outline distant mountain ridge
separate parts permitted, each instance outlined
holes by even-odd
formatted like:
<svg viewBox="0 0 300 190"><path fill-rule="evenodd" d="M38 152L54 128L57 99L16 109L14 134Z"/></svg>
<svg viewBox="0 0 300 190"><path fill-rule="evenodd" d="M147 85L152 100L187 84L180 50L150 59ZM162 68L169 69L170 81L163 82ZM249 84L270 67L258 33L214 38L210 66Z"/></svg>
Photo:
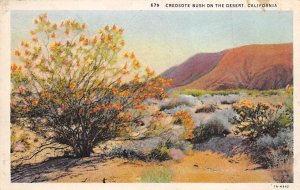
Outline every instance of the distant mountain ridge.
<svg viewBox="0 0 300 190"><path fill-rule="evenodd" d="M240 88L249 89L257 89L262 90L283 88L287 85L293 83L293 46L292 42L287 44L272 44L250 45L234 48L215 53L203 53L197 54L178 66L174 66L162 73L161 76L168 79L173 78L173 84L172 88L189 89L221 90L228 89L236 89Z"/></svg>
<svg viewBox="0 0 300 190"><path fill-rule="evenodd" d="M161 74L164 78L172 78L174 82L172 86L172 87L176 87L185 85L195 80L208 73L217 65L220 60L224 55L226 51L221 51L223 52L211 53L199 53L193 56L180 65L174 66L170 68Z"/></svg>

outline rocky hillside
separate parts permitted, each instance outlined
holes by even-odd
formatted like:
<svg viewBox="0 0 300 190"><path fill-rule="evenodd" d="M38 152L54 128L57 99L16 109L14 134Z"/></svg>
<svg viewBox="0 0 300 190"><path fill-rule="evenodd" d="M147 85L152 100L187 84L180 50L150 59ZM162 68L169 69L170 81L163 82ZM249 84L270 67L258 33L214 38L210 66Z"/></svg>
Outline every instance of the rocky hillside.
<svg viewBox="0 0 300 190"><path fill-rule="evenodd" d="M175 87L182 89L203 89L212 90L235 89L241 88L246 89L258 89L262 90L283 88L288 84L292 84L293 80L293 47L292 42L288 44L252 45L244 46L227 50L219 53L211 54L199 54L203 59L196 59L195 56L191 58L187 61L180 65L172 68L161 74L166 78L173 78Z"/></svg>
<svg viewBox="0 0 300 190"><path fill-rule="evenodd" d="M173 83L172 87L176 87L186 85L210 72L219 62L224 55L226 51L221 51L223 52L213 53L200 53L193 56L180 65L172 67L167 70L163 73L160 75L166 78L171 78L173 79Z"/></svg>

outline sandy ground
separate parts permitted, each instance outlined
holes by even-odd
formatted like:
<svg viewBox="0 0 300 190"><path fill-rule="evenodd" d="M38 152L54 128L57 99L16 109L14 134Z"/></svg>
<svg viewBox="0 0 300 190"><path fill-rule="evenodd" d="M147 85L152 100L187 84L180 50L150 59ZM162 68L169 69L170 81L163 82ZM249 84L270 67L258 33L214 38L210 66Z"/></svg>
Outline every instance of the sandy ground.
<svg viewBox="0 0 300 190"><path fill-rule="evenodd" d="M195 151L187 155L180 162L172 160L161 162L154 162L132 161L121 158L116 158L109 160L104 160L98 157L95 157L79 159L64 158L47 161L41 164L26 167L12 174L12 181L25 182L40 182L44 181L51 182L97 182L102 183L105 177L106 182L140 182L142 173L155 168L163 167L171 171L172 175L172 179L171 182L224 182L228 183L233 182L274 182L271 170L257 169L258 165L253 165L245 155L237 155L234 157L228 158L221 154L205 151Z"/></svg>

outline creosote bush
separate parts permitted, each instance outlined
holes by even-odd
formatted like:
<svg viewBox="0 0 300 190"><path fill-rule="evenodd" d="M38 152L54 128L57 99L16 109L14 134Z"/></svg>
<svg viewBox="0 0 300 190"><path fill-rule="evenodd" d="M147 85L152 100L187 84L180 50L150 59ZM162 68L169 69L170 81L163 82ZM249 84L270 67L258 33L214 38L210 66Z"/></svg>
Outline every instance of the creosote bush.
<svg viewBox="0 0 300 190"><path fill-rule="evenodd" d="M195 127L195 123L194 123L192 115L186 110L183 110L176 112L173 117L174 117L174 124L177 124L184 125L185 129L184 134L184 139L189 140L193 138L193 130Z"/></svg>
<svg viewBox="0 0 300 190"><path fill-rule="evenodd" d="M13 52L18 61L11 64L11 81L12 85L11 98L11 113L12 121L22 118L28 118L31 122L41 119L45 121L44 125L39 127L39 133L50 133L49 142L58 143L69 146L77 157L90 156L93 148L100 142L108 140L117 136L122 132L130 132L128 127L137 125L135 121L139 118L145 108L142 102L149 98L156 98L161 99L166 97L163 88L171 82L155 76L154 71L147 67L143 68L133 52L123 52L125 42L123 38L123 28L119 28L115 25L111 26L107 25L92 36L87 30L87 24L68 19L58 23L53 23L48 19L46 14L42 14L34 22L35 28L29 32L33 38L29 41L22 41L19 48Z"/></svg>
<svg viewBox="0 0 300 190"><path fill-rule="evenodd" d="M236 133L244 136L246 141L253 142L259 138L264 135L270 135L271 137L275 137L281 128L290 127L281 122L283 114L282 104L273 105L267 103L261 102L256 105L250 102L244 101L246 102L237 103L233 105L233 109L238 113L238 117L233 118L237 124L237 128Z"/></svg>
<svg viewBox="0 0 300 190"><path fill-rule="evenodd" d="M292 94L292 87L288 86L286 90L287 100L284 104L278 104L274 105L261 102L256 105L250 102L243 102L233 105L233 109L239 114L235 119L238 126L236 133L240 135L244 138L244 142L247 146L246 147L245 152L249 154L253 161L260 164L265 168L278 167L288 163L292 163L293 153L293 117Z"/></svg>

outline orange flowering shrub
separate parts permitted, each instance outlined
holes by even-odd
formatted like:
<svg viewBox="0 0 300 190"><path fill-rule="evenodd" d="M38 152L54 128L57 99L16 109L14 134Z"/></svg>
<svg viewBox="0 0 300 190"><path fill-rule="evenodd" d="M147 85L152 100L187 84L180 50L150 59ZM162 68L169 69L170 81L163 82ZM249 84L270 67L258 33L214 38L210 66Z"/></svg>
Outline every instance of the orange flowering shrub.
<svg viewBox="0 0 300 190"><path fill-rule="evenodd" d="M242 135L247 146L244 147L244 152L249 155L254 163L258 163L264 167L277 167L282 164L285 164L292 160L293 154L293 104L292 95L293 91L291 86L287 85L286 92L287 98L285 103L272 104L261 102L254 104L250 102L245 102L234 104L233 109L238 113L238 117L234 119L237 125L236 133Z"/></svg>
<svg viewBox="0 0 300 190"><path fill-rule="evenodd" d="M138 114L134 111L143 109L142 102L148 98L165 98L164 87L172 82L159 77L155 77L154 71L147 67L143 68L134 53L123 52L125 42L122 35L124 30L115 26L106 26L94 35L89 35L86 24L73 20L68 19L58 23L52 23L45 13L34 20L35 28L31 30L32 40L28 41L22 41L19 48L12 53L19 60L11 65L11 81L12 85L11 100L11 110L12 122L15 118L26 117L32 120L41 119L47 120L47 125L43 128L44 132L50 132L54 133L51 140L55 142L67 145L73 149L75 155L79 157L89 156L94 146L100 142L110 139L117 135L121 129L130 125L135 125L135 121Z"/></svg>
<svg viewBox="0 0 300 190"><path fill-rule="evenodd" d="M193 120L192 116L189 112L185 110L181 110L174 114L174 116L173 116L175 120L174 123L177 124L183 124L185 126L185 130L184 137L186 139L192 139L193 137L193 131L195 127L195 124Z"/></svg>
<svg viewBox="0 0 300 190"><path fill-rule="evenodd" d="M237 125L237 129L235 132L242 135L242 136L246 137L245 141L246 140L250 142L254 142L258 138L264 135L269 135L275 137L279 130L286 126L281 122L282 114L284 113L282 108L283 104L280 103L275 105L262 102L260 102L256 105L250 102L242 102L240 103L233 104L233 109L238 113L238 117L234 118L235 122Z"/></svg>

